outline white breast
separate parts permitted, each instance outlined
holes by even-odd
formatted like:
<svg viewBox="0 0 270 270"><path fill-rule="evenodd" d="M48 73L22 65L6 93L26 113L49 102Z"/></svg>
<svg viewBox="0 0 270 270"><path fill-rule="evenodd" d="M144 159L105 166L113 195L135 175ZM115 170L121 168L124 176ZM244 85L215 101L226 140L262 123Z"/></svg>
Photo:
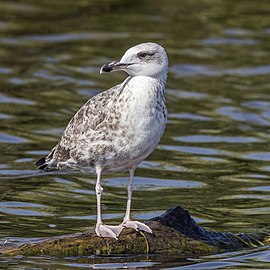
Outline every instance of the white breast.
<svg viewBox="0 0 270 270"><path fill-rule="evenodd" d="M125 136L127 139L127 143L123 150L128 154L130 163L135 163L137 164L143 160L154 150L160 139L165 129L167 118L167 113L164 96L164 84L160 81L149 77L137 76L130 79L124 89L119 100L123 107L120 122L121 129L125 130ZM123 139L120 133L119 140Z"/></svg>

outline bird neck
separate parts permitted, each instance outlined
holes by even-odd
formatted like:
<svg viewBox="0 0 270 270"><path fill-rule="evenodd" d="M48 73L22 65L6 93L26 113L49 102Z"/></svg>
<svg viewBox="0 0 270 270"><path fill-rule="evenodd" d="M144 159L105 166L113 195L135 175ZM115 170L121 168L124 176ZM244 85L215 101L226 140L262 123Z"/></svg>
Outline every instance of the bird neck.
<svg viewBox="0 0 270 270"><path fill-rule="evenodd" d="M140 75L134 76L130 76L123 82L127 82L134 79L136 80L138 79L142 79L146 81L152 81L158 83L156 84L161 84L165 88L167 80L167 73L161 73L160 75L160 73L155 76L146 76Z"/></svg>
<svg viewBox="0 0 270 270"><path fill-rule="evenodd" d="M130 76L123 82L122 87L122 93L131 93L142 96L146 95L148 93L153 93L153 99L158 91L163 97L166 84L166 77L161 77L155 78L157 77L141 76ZM151 94L149 97L152 96Z"/></svg>

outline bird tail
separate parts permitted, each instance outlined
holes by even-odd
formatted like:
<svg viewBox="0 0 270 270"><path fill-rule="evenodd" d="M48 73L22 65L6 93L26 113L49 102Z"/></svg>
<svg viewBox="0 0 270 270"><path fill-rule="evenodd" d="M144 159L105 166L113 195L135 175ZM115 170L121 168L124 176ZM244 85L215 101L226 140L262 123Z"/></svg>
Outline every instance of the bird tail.
<svg viewBox="0 0 270 270"><path fill-rule="evenodd" d="M38 168L37 169L39 170L50 171L54 169L50 166L49 165L50 161L52 160L55 149L56 148L54 148L47 157L43 157L36 162L35 164Z"/></svg>
<svg viewBox="0 0 270 270"><path fill-rule="evenodd" d="M38 160L35 164L35 165L39 167L36 169L42 170L46 170L47 166L48 168L48 163L46 161L46 157L42 157L42 158Z"/></svg>

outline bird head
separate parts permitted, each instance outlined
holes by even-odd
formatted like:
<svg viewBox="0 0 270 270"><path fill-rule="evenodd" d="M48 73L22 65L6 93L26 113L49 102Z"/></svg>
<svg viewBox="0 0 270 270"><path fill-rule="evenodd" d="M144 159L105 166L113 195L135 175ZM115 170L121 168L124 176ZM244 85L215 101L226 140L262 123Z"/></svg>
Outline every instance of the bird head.
<svg viewBox="0 0 270 270"><path fill-rule="evenodd" d="M119 61L113 61L102 66L99 73L103 73L122 70L126 72L129 76L140 76L159 77L163 75L167 76L168 68L168 60L166 52L164 48L158 44L149 42L148 43L144 43L136 45L132 47L127 50Z"/></svg>

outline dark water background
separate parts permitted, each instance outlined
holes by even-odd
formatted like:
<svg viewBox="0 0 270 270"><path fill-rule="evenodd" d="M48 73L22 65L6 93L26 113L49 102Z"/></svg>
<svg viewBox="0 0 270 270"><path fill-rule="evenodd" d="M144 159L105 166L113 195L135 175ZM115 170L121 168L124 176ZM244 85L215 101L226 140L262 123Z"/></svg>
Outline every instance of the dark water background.
<svg viewBox="0 0 270 270"><path fill-rule="evenodd" d="M100 1L73 0L36 1L32 0L10 1L0 1L0 224L0 241L20 242L37 238L82 231L95 225L96 206L94 191L95 179L93 175L46 174L36 171L34 162L54 146L72 115L88 98L122 81L125 76L119 73L99 75L99 67L110 60L119 58L126 49L135 44L148 41L160 42L168 51L170 62L168 85L166 94L169 113L169 124L158 148L137 170L133 200L133 218L148 219L177 204L184 206L201 225L214 230L237 232L249 232L262 229L269 225L270 215L270 133L270 2L247 0L187 0L175 1L145 0L129 1L114 0ZM94 267L98 268L159 269L270 269L270 247L260 248L196 259L183 260L176 257L150 256L118 258L67 258L63 259L35 257L0 258L0 267L7 269L81 269ZM106 223L120 222L125 209L126 197L126 174L106 175L104 182L104 219Z"/></svg>

